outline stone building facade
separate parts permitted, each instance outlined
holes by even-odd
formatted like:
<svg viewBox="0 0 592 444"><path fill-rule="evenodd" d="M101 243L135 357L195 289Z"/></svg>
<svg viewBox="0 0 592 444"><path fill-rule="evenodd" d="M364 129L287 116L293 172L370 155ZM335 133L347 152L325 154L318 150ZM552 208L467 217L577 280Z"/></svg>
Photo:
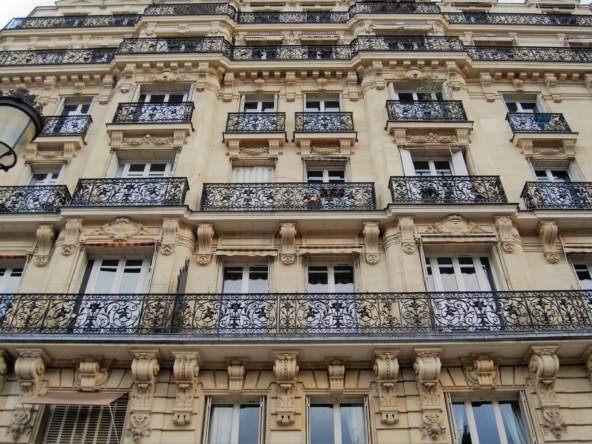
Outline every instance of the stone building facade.
<svg viewBox="0 0 592 444"><path fill-rule="evenodd" d="M0 176L0 442L40 443L367 444L592 442L592 196L591 109L592 101L592 16L590 8L572 0L498 4L494 2L367 2L323 0L248 0L223 3L170 0L60 0L55 7L38 8L27 18L13 20L0 34L0 79L3 92L26 89L36 96L46 120L42 135L19 150L17 166Z"/></svg>

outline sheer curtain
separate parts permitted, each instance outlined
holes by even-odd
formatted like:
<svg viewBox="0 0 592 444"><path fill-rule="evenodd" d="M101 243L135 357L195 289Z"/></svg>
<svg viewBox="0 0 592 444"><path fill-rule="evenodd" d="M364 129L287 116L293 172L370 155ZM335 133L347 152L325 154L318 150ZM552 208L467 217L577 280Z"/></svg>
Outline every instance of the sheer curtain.
<svg viewBox="0 0 592 444"><path fill-rule="evenodd" d="M454 418L457 437L457 441L453 444L471 444L470 432L467 417L465 403L453 403L452 407L453 409L453 416Z"/></svg>
<svg viewBox="0 0 592 444"><path fill-rule="evenodd" d="M212 406L212 415L210 437L209 444L230 444L231 442L233 411L233 406Z"/></svg>
<svg viewBox="0 0 592 444"><path fill-rule="evenodd" d="M341 406L342 434L342 439L343 443L360 444L365 444L366 442L364 423L364 410L363 406L352 405L348 406Z"/></svg>
<svg viewBox="0 0 592 444"><path fill-rule="evenodd" d="M508 441L509 444L528 444L527 434L518 402L500 402L500 409Z"/></svg>

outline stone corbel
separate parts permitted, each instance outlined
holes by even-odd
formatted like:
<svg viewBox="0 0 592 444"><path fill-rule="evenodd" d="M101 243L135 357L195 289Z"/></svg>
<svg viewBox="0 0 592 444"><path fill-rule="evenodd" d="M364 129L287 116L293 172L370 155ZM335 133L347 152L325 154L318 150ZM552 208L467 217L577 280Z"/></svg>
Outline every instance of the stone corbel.
<svg viewBox="0 0 592 444"><path fill-rule="evenodd" d="M456 62L446 62L447 78L448 84L454 92L460 90L464 87L466 87L466 83Z"/></svg>
<svg viewBox="0 0 592 444"><path fill-rule="evenodd" d="M207 76L209 69L209 63L207 62L202 62L198 64L197 72L198 78L198 79L195 83L195 89L200 92L204 91L207 81Z"/></svg>
<svg viewBox="0 0 592 444"><path fill-rule="evenodd" d="M406 134L406 130L404 129L395 129L394 132L394 143L399 146L406 146L407 144Z"/></svg>
<svg viewBox="0 0 592 444"><path fill-rule="evenodd" d="M184 130L180 131L174 131L173 134L173 139L172 148L177 149L182 148L184 144L188 143L187 142L187 136Z"/></svg>
<svg viewBox="0 0 592 444"><path fill-rule="evenodd" d="M63 232L64 234L63 240L61 244L62 249L62 253L67 256L71 255L75 251L77 247L77 243L83 228L83 219L68 219Z"/></svg>
<svg viewBox="0 0 592 444"><path fill-rule="evenodd" d="M439 383L439 377L441 369L441 362L439 356L440 348L426 349L414 349L414 353L415 358L413 367L415 372L417 387L420 395L420 399L423 422L419 427L422 437L436 441L443 437L446 432L446 427L442 422L442 404Z"/></svg>
<svg viewBox="0 0 592 444"><path fill-rule="evenodd" d="M231 102L232 100L233 92L235 81L234 73L226 73L224 77L224 88L223 101L226 102Z"/></svg>
<svg viewBox="0 0 592 444"><path fill-rule="evenodd" d="M575 145L576 141L574 140L562 140L562 146L564 153L565 156L569 158L574 158L575 156Z"/></svg>
<svg viewBox="0 0 592 444"><path fill-rule="evenodd" d="M31 163L36 161L36 159L38 152L38 146L40 146L36 143L29 143L25 148L25 162L27 163Z"/></svg>
<svg viewBox="0 0 592 444"><path fill-rule="evenodd" d="M295 237L297 233L296 227L296 223L281 223L279 233L282 239L282 250L280 256L281 261L286 265L289 265L295 262L296 257L295 242Z"/></svg>
<svg viewBox="0 0 592 444"><path fill-rule="evenodd" d="M538 233L544 252L545 258L552 263L559 263L561 250L557 247L558 233L558 228L556 222L548 221L540 221L537 226L536 231Z"/></svg>
<svg viewBox="0 0 592 444"><path fill-rule="evenodd" d="M45 352L41 349L17 349L19 356L15 363L15 373L20 386L20 400L23 403L39 395L46 365L45 362L46 357Z"/></svg>
<svg viewBox="0 0 592 444"><path fill-rule="evenodd" d="M3 390L6 382L8 373L9 365L12 361L11 357L7 351L3 349L0 349L0 392Z"/></svg>
<svg viewBox="0 0 592 444"><path fill-rule="evenodd" d="M172 254L174 250L176 245L177 235L179 228L179 219L164 219L162 229L162 242L159 251L164 255L168 255Z"/></svg>
<svg viewBox="0 0 592 444"><path fill-rule="evenodd" d="M57 81L56 77L52 76L47 76L43 83L43 89L37 100L40 105L44 106L48 104L51 98L52 94L56 87Z"/></svg>
<svg viewBox="0 0 592 444"><path fill-rule="evenodd" d="M134 381L131 398L130 419L130 424L127 429L131 434L136 444L140 444L143 438L150 436L152 431L150 425L153 400L156 381L156 376L160 368L158 359L159 355L158 350L152 349L146 350L130 350L134 358L132 362L132 376Z"/></svg>
<svg viewBox="0 0 592 444"><path fill-rule="evenodd" d="M401 246L404 252L410 254L414 253L416 250L416 244L414 230L414 224L413 217L399 217L397 220L400 231L400 236Z"/></svg>
<svg viewBox="0 0 592 444"><path fill-rule="evenodd" d="M476 389L493 389L500 385L499 363L489 354L474 354L466 358L461 358L464 373L469 386Z"/></svg>
<svg viewBox="0 0 592 444"><path fill-rule="evenodd" d="M285 73L286 89L286 99L288 102L292 102L295 100L296 92L296 71L289 71Z"/></svg>
<svg viewBox="0 0 592 444"><path fill-rule="evenodd" d="M74 83L74 94L79 96L83 94L86 87L86 83L84 82L78 82Z"/></svg>
<svg viewBox="0 0 592 444"><path fill-rule="evenodd" d="M340 146L340 155L343 157L348 157L354 153L351 148L351 140L349 139L341 139L339 140Z"/></svg>
<svg viewBox="0 0 592 444"><path fill-rule="evenodd" d="M455 129L455 132L457 140L459 145L464 147L468 147L470 142L469 137L469 130L467 129Z"/></svg>
<svg viewBox="0 0 592 444"><path fill-rule="evenodd" d="M198 264L203 265L207 265L212 259L212 251L214 232L214 224L198 224L197 234L199 249L196 259Z"/></svg>
<svg viewBox="0 0 592 444"><path fill-rule="evenodd" d="M383 62L381 61L373 61L372 64L374 72L375 84L377 89L379 90L383 90L386 86L386 82L383 73Z"/></svg>
<svg viewBox="0 0 592 444"><path fill-rule="evenodd" d="M278 425L286 426L294 423L296 411L294 402L295 398L296 384L296 380L299 369L297 362L298 358L298 353L275 353L274 371L276 378L278 394L278 402L276 410L277 417L276 421Z"/></svg>
<svg viewBox="0 0 592 444"><path fill-rule="evenodd" d="M328 369L328 373L330 389L331 393L338 395L344 392L344 388L345 366L345 361L341 359L332 359L327 362Z"/></svg>
<svg viewBox="0 0 592 444"><path fill-rule="evenodd" d="M549 90L554 101L554 102L559 103L563 100L561 94L557 93L557 80L556 76L552 73L545 73L544 78L544 82L547 87Z"/></svg>
<svg viewBox="0 0 592 444"><path fill-rule="evenodd" d="M240 140L232 140L228 141L228 154L231 160L232 159L238 159L240 154Z"/></svg>
<svg viewBox="0 0 592 444"><path fill-rule="evenodd" d="M109 145L114 149L122 148L123 144L124 132L122 131L112 131L110 135L110 140Z"/></svg>
<svg viewBox="0 0 592 444"><path fill-rule="evenodd" d="M495 100L495 95L493 91L492 84L492 78L490 74L488 73L480 73L480 82L484 92L487 101L490 102L494 102Z"/></svg>
<svg viewBox="0 0 592 444"><path fill-rule="evenodd" d="M98 100L100 104L107 104L111 96L114 86L114 77L111 75L106 75L103 77L102 88L98 96Z"/></svg>
<svg viewBox="0 0 592 444"><path fill-rule="evenodd" d="M514 78L513 80L512 78L512 83L517 92L524 92L524 80L523 80L519 78Z"/></svg>
<svg viewBox="0 0 592 444"><path fill-rule="evenodd" d="M268 140L268 144L269 148L268 154L269 158L273 159L277 159L279 155L279 154L283 153L280 150L280 142L277 140Z"/></svg>
<svg viewBox="0 0 592 444"><path fill-rule="evenodd" d="M255 91L258 92L263 92L265 88L265 79L261 78L258 78L254 80L255 86Z"/></svg>
<svg viewBox="0 0 592 444"><path fill-rule="evenodd" d="M534 144L533 140L527 140L529 139L525 140L522 140L519 142L522 153L525 157L526 158L532 158L534 155Z"/></svg>
<svg viewBox="0 0 592 444"><path fill-rule="evenodd" d="M516 245L521 245L522 241L517 230L513 225L511 218L507 217L494 217L495 224L502 247L503 251L507 253L514 253Z"/></svg>
<svg viewBox="0 0 592 444"><path fill-rule="evenodd" d="M585 369L587 373L591 384L592 384L592 345L589 345L582 355L582 360L584 364Z"/></svg>
<svg viewBox="0 0 592 444"><path fill-rule="evenodd" d="M592 74L585 74L584 77L584 83L587 89L588 88L592 93Z"/></svg>
<svg viewBox="0 0 592 444"><path fill-rule="evenodd" d="M541 423L546 435L550 432L558 439L561 439L562 434L567 430L567 426L560 418L559 404L556 399L555 386L556 379L559 372L559 360L556 354L557 346L550 346L546 347L531 347L526 357L527 358L530 384L534 387L536 394L539 398L545 422Z"/></svg>
<svg viewBox="0 0 592 444"><path fill-rule="evenodd" d="M349 95L349 99L352 101L358 101L359 97L358 84L357 86L358 80L357 73L354 71L348 71L347 76L347 80Z"/></svg>
<svg viewBox="0 0 592 444"><path fill-rule="evenodd" d="M244 378L246 370L246 366L244 362L238 359L234 359L229 362L228 367L229 387L229 391L233 393L241 393L243 389Z"/></svg>
<svg viewBox="0 0 592 444"><path fill-rule="evenodd" d="M302 157L309 157L311 154L311 140L301 140L299 141L300 149L300 153Z"/></svg>
<svg viewBox="0 0 592 444"><path fill-rule="evenodd" d="M34 261L37 266L42 267L48 264L50 257L50 253L53 243L55 236L54 228L53 225L38 225L36 233L37 241L37 249L34 255Z"/></svg>
<svg viewBox="0 0 592 444"><path fill-rule="evenodd" d="M99 391L106 387L110 373L110 368L106 365L101 365L101 363L93 358L86 358L80 362L79 366L75 374L75 381L76 385L80 391L89 392Z"/></svg>
<svg viewBox="0 0 592 444"><path fill-rule="evenodd" d="M77 143L64 143L63 159L66 163L70 163L73 159L73 158L77 157L77 149L79 148L79 144Z"/></svg>
<svg viewBox="0 0 592 444"><path fill-rule="evenodd" d="M328 83L328 79L327 79L323 77L319 77L317 80L317 90L320 91L326 91L327 89Z"/></svg>
<svg viewBox="0 0 592 444"><path fill-rule="evenodd" d="M123 69L119 78L117 86L121 92L126 93L130 91L135 85L136 64L135 63L131 64L127 64Z"/></svg>
<svg viewBox="0 0 592 444"><path fill-rule="evenodd" d="M365 238L365 255L366 261L370 264L376 264L379 262L380 254L378 250L378 238L380 233L379 224L376 222L363 222L363 228L362 233Z"/></svg>
<svg viewBox="0 0 592 444"><path fill-rule="evenodd" d="M175 358L173 370L176 386L176 397L175 406L173 409L173 423L179 426L184 426L190 424L192 419L194 399L194 393L199 372L199 354L196 352L172 352Z"/></svg>
<svg viewBox="0 0 592 444"><path fill-rule="evenodd" d="M374 361L374 372L378 391L380 398L380 403L381 423L391 425L396 423L400 420L398 416L399 410L396 401L397 380L399 369L398 357L399 350L393 350L385 352L375 352Z"/></svg>

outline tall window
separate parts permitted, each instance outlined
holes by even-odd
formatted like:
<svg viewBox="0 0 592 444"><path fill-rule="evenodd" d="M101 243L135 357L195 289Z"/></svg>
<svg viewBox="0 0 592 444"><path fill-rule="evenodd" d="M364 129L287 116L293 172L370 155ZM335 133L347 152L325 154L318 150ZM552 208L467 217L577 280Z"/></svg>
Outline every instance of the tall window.
<svg viewBox="0 0 592 444"><path fill-rule="evenodd" d="M326 402L318 401L307 397L307 421L308 425L307 432L308 444L367 444L369 437L369 433L368 429L369 423L369 418L367 404L367 398L364 403L360 400L338 400Z"/></svg>
<svg viewBox="0 0 592 444"><path fill-rule="evenodd" d="M149 273L149 259L145 258L133 258L121 257L119 258L98 258L89 260L87 266L81 287L81 293L104 294L127 294L142 293L146 291L147 280Z"/></svg>
<svg viewBox="0 0 592 444"><path fill-rule="evenodd" d="M24 268L23 266L16 265L11 265L9 266L0 266L0 294L11 294L16 292L22 276Z"/></svg>
<svg viewBox="0 0 592 444"><path fill-rule="evenodd" d="M59 179L62 168L62 166L55 166L57 167L45 168L36 168L33 170L29 185L40 186L53 185L57 184Z"/></svg>
<svg viewBox="0 0 592 444"><path fill-rule="evenodd" d="M345 167L307 167L306 173L307 177L307 182L312 183L346 183Z"/></svg>
<svg viewBox="0 0 592 444"><path fill-rule="evenodd" d="M267 265L256 265L248 264L242 265L239 264L235 265L226 265L223 269L223 279L222 294L249 294L268 293L269 269Z"/></svg>
<svg viewBox="0 0 592 444"><path fill-rule="evenodd" d="M329 264L311 263L308 267L308 293L355 293L354 273L354 269L353 265L343 264Z"/></svg>
<svg viewBox="0 0 592 444"><path fill-rule="evenodd" d="M507 108L509 112L514 113L535 113L533 114L542 113L546 113L547 111L545 103L541 96L532 94L534 95L520 96L504 96L504 100Z"/></svg>
<svg viewBox="0 0 592 444"><path fill-rule="evenodd" d="M90 100L86 102L67 102L65 103L61 112L61 116L80 116L87 115L90 109L91 104Z"/></svg>
<svg viewBox="0 0 592 444"><path fill-rule="evenodd" d="M232 183L259 183L268 181L275 176L275 168L271 166L252 166L250 167L233 167L232 172Z"/></svg>
<svg viewBox="0 0 592 444"><path fill-rule="evenodd" d="M117 178L145 178L168 177L172 176L172 162L166 162L157 161L153 162L135 162L132 161L128 162L120 162L116 175Z"/></svg>
<svg viewBox="0 0 592 444"><path fill-rule="evenodd" d="M258 402L237 401L231 402L218 401L211 398L207 398L205 421L205 427L203 444L257 444L265 442L265 427L266 405L265 396Z"/></svg>
<svg viewBox="0 0 592 444"><path fill-rule="evenodd" d="M405 176L431 176L435 177L456 176L468 176L469 174L462 151L453 152L450 157L417 157L413 156L411 150L400 149L400 152Z"/></svg>
<svg viewBox="0 0 592 444"><path fill-rule="evenodd" d="M340 100L338 95L329 96L325 97L316 97L312 95L305 97L305 112L341 112Z"/></svg>
<svg viewBox="0 0 592 444"><path fill-rule="evenodd" d="M416 176L453 176L453 171L450 159L414 159L413 164Z"/></svg>
<svg viewBox="0 0 592 444"><path fill-rule="evenodd" d="M581 263L579 264L575 264L573 265L580 284L580 288L586 290L592 290L592 265L585 263Z"/></svg>
<svg viewBox="0 0 592 444"><path fill-rule="evenodd" d="M483 255L452 255L448 256L430 256L426 257L427 274L431 291L457 292L460 291L492 291L496 289L495 280L489 258Z"/></svg>

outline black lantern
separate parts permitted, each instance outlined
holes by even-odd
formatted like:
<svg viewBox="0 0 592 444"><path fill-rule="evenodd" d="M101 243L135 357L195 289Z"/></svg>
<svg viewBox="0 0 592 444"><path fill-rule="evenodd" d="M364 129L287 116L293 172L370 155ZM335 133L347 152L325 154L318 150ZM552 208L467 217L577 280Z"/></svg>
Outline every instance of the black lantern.
<svg viewBox="0 0 592 444"><path fill-rule="evenodd" d="M43 119L41 113L41 107L36 104L36 97L30 93L25 89L19 89L16 91L11 91L5 94L0 91L0 170L7 171L15 165L17 161L16 149L23 148L40 134L43 128Z"/></svg>

